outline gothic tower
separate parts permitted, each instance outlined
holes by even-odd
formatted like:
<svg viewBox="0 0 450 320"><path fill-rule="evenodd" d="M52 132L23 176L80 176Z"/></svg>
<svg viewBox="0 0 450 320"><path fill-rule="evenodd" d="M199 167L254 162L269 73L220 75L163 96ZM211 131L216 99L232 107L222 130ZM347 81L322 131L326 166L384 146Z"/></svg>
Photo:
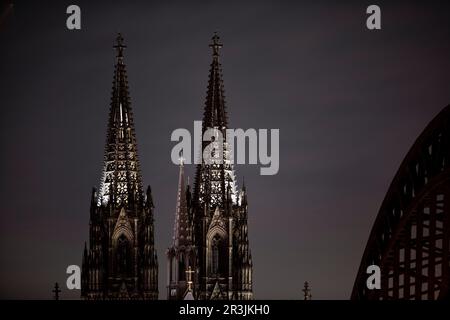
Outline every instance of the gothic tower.
<svg viewBox="0 0 450 320"><path fill-rule="evenodd" d="M185 183L184 166L183 159L181 156L180 160L179 179L177 195L172 247L167 250L168 266L168 299L183 299L192 289L192 282L191 277L194 272L196 264L196 251L192 241L192 234L191 219L189 216L189 211L191 199L189 186L186 187Z"/></svg>
<svg viewBox="0 0 450 320"><path fill-rule="evenodd" d="M153 204L150 185L144 195L137 151L137 146L123 53L125 46L119 33L115 47L117 51L105 151L103 172L99 190L93 189L91 199L90 220L89 247L85 245L82 266L82 283L81 296L85 299L158 299L158 294L157 280L158 276L158 265L156 252L154 247Z"/></svg>
<svg viewBox="0 0 450 320"><path fill-rule="evenodd" d="M189 295L199 299L224 299L247 300L253 298L252 285L252 259L248 241L247 215L248 211L246 190L244 184L241 191L237 191L237 185L231 158L231 151L225 134L228 126L221 67L219 60L219 50L222 46L219 42L219 37L214 35L212 44L213 58L211 65L202 125L202 135L208 130L216 137L221 133L224 141L215 140L215 143L222 143L222 152L207 161L202 157L201 164L197 165L193 194L184 185L183 163L180 164L180 174L173 246L168 251L168 299L182 299ZM201 155L211 142L202 142Z"/></svg>

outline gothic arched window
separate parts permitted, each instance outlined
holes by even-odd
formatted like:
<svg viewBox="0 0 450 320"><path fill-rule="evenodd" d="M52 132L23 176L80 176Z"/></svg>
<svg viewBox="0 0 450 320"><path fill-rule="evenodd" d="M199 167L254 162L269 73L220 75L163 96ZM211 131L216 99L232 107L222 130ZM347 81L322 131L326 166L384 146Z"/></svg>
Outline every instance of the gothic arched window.
<svg viewBox="0 0 450 320"><path fill-rule="evenodd" d="M181 254L179 260L179 276L178 274L179 280L184 281L185 279L185 261L184 256L185 255Z"/></svg>
<svg viewBox="0 0 450 320"><path fill-rule="evenodd" d="M125 275L130 273L132 269L131 252L130 244L128 240L124 234L123 234L117 239L116 254L116 269L118 274Z"/></svg>
<svg viewBox="0 0 450 320"><path fill-rule="evenodd" d="M219 270L219 254L220 242L221 240L219 236L217 235L212 239L211 252L211 271L213 274L217 274Z"/></svg>

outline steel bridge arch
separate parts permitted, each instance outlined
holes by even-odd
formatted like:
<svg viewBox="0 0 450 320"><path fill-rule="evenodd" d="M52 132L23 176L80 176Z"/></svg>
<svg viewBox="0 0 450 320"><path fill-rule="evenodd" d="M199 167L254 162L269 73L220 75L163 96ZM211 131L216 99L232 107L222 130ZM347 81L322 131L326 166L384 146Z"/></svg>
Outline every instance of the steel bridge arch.
<svg viewBox="0 0 450 320"><path fill-rule="evenodd" d="M354 284L351 299L357 300L372 299L376 300L407 299L421 300L448 299L450 283L449 249L450 231L450 105L442 110L428 125L416 140L401 164L393 180L383 201L370 234ZM368 276L366 270L369 265L378 265L381 270L381 289L368 290L366 283Z"/></svg>

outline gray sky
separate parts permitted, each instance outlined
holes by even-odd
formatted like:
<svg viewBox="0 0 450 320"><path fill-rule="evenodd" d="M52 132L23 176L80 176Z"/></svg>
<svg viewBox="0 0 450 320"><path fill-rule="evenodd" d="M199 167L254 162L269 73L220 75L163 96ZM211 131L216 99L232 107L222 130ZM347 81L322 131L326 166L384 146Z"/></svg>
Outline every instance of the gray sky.
<svg viewBox="0 0 450 320"><path fill-rule="evenodd" d="M118 5L75 1L82 9L82 31L67 31L65 9L72 1L58 1L58 5L17 3L5 30L0 31L0 141L3 155L0 159L0 298L50 298L54 281L65 284L65 268L71 264L80 264L83 246L88 237L90 191L100 181L114 62L113 42L117 31L122 32L128 47L125 53L144 184L152 185L155 204L156 243L160 265L160 297L165 299L166 267L165 250L170 243L175 207L178 168L170 162L170 133L177 128L193 129L193 121L202 118L211 53L208 44L214 31L218 31L225 46L221 51L228 111L231 127L280 129L280 170L277 176L259 176L259 166L236 166L239 184L245 176L249 197L249 233L254 265L254 290L256 299L299 299L304 280L310 281L314 299L349 299L358 266L374 219L389 184L406 152L429 121L450 102L450 5L442 1L416 3L376 1L382 8L382 31L368 31L365 26L367 1L338 4L333 1L289 2L170 1L164 4L140 1ZM62 298L77 298L80 294L63 288ZM193 177L193 167L187 171Z"/></svg>

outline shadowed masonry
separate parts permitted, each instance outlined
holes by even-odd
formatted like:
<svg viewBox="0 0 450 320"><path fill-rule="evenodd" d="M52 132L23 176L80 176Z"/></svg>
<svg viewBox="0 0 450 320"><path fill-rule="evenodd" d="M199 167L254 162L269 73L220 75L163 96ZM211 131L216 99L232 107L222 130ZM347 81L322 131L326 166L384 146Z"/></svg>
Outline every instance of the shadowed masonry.
<svg viewBox="0 0 450 320"><path fill-rule="evenodd" d="M249 244L247 219L248 211L247 195L245 185L238 191L234 169L230 160L229 145L222 139L220 148L224 151L218 156L220 161L207 163L202 159L202 163L197 166L193 195L189 186L185 187L184 176L184 163L181 159L173 242L167 252L168 268L167 299L221 299L249 300L253 298L253 263ZM213 60L211 64L207 94L202 127L205 132L209 128L214 128L224 134L228 126L228 121L226 116L223 83L219 58L219 37L214 34L213 42L210 46L213 50ZM203 140L201 147L202 154L210 144Z"/></svg>
<svg viewBox="0 0 450 320"><path fill-rule="evenodd" d="M118 34L116 47L117 53L108 126L107 141L105 149L104 167L99 192L94 189L92 193L90 218L89 249L85 246L83 256L81 297L87 299L158 299L158 265L156 251L154 247L153 202L150 186L144 194L137 150L137 146L123 53L124 46L122 36Z"/></svg>
<svg viewBox="0 0 450 320"><path fill-rule="evenodd" d="M157 299L157 285L158 263L154 246L153 203L150 186L145 197L142 186L135 134L123 54L123 40L120 34L117 38L117 57L115 69L103 173L99 191L92 191L89 251L85 244L82 268L82 297L86 299ZM173 244L167 253L169 270L168 299L228 299L247 300L252 299L252 259L249 246L247 220L247 197L245 185L239 193L233 167L230 160L228 144L221 139L221 157L218 162L203 162L198 166L193 196L184 182L184 165L181 159ZM211 126L222 133L227 129L227 122L218 50L220 46L217 34L213 38L213 56L203 123L204 127ZM209 150L205 141L201 148Z"/></svg>

